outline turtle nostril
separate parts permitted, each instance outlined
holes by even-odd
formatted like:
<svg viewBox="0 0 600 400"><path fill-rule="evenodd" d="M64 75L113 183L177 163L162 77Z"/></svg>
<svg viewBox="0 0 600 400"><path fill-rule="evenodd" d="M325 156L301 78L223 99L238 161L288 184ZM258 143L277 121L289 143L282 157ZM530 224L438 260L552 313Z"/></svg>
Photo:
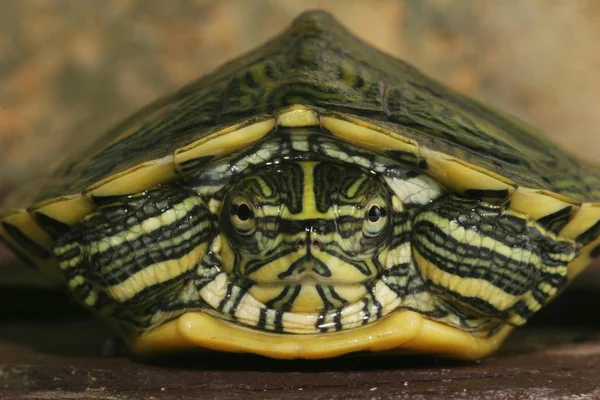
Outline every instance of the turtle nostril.
<svg viewBox="0 0 600 400"><path fill-rule="evenodd" d="M319 250L322 250L322 244L321 242L317 240L313 240L312 244L312 248L313 247Z"/></svg>
<svg viewBox="0 0 600 400"><path fill-rule="evenodd" d="M296 242L295 249L298 250L299 250L304 247L305 243L303 240L299 240Z"/></svg>

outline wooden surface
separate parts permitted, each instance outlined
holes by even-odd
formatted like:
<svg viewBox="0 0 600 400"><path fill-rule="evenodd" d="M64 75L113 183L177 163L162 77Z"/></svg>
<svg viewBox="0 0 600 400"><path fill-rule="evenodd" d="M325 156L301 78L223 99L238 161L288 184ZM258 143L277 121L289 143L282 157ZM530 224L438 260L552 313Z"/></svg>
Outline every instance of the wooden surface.
<svg viewBox="0 0 600 400"><path fill-rule="evenodd" d="M587 271L571 288L526 326L515 333L495 356L478 363L460 363L429 357L374 357L356 356L324 361L276 361L250 356L213 353L196 354L174 360L146 361L128 359L104 326L72 306L60 293L44 289L0 288L0 399L290 399L599 399L600 393L600 266ZM0 249L0 266L24 267Z"/></svg>

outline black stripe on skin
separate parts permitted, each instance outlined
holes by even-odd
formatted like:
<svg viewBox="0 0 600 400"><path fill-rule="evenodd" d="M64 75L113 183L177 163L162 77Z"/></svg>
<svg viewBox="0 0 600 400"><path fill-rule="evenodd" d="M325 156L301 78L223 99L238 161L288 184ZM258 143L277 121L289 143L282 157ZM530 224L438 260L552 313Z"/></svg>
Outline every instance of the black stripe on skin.
<svg viewBox="0 0 600 400"><path fill-rule="evenodd" d="M343 250L337 251L331 247L336 246L337 248L337 244L332 243L325 247L324 252L335 257L352 266L362 274L362 275L367 276L371 276L371 271L367 264L363 260L359 261L349 258L354 255L347 256Z"/></svg>
<svg viewBox="0 0 600 400"><path fill-rule="evenodd" d="M337 224L335 219L327 220L329 219L314 219L292 220L280 218L277 220L278 224L278 231L283 234L294 234L306 232L308 228L312 228L312 232L323 234L336 231Z"/></svg>
<svg viewBox="0 0 600 400"><path fill-rule="evenodd" d="M110 204L98 208L95 215L87 219L84 223L90 224L89 220L96 220L95 224L102 224L98 228L102 227L102 232L97 232L95 236L90 232L90 238L103 238L107 236L114 236L122 232L128 231L134 226L138 225L143 221L154 217L158 217L169 209L183 203L188 199L193 197L199 199L199 196L184 189L166 188L161 187L160 190L149 191L143 195L129 198L119 197L119 201L114 201ZM188 212L197 212L198 207L202 208L203 204L201 203L193 206ZM202 214L210 214L207 210ZM176 220L180 221L181 217Z"/></svg>
<svg viewBox="0 0 600 400"><path fill-rule="evenodd" d="M260 233L266 237L273 239L281 234L292 235L302 233L308 230L315 233L324 234L332 232L337 232L341 238L346 239L354 235L362 230L362 226L364 222L364 217L343 216L337 219L322 219L324 218L317 219L295 220L271 216L264 217L255 217L256 224L260 229ZM339 226L345 224L356 225L356 229L339 229ZM276 226L276 229L272 229L266 228L270 225Z"/></svg>
<svg viewBox="0 0 600 400"><path fill-rule="evenodd" d="M244 267L245 275L250 275L255 272L259 270L266 265L280 258L285 257L291 253L296 251L290 247L285 248L278 249L277 248L278 252L265 255L261 258L253 259L247 262ZM236 264L239 265L239 263Z"/></svg>
<svg viewBox="0 0 600 400"><path fill-rule="evenodd" d="M21 247L25 252L33 255L38 258L43 259L48 259L52 257L51 253L43 247L23 233L19 228L7 222L2 222L2 226L11 239L15 242L17 246Z"/></svg>
<svg viewBox="0 0 600 400"><path fill-rule="evenodd" d="M420 241L418 237L423 237L438 251L444 250L451 254L466 258L491 260L494 258L503 263L508 260L517 263L533 266L533 264L516 259L511 258L495 252L494 250L484 246L472 245L466 242L460 241L449 235L435 224L428 221L421 220L416 222L413 228L413 246L426 249L425 244ZM514 240L515 243L507 243L492 237L490 239L502 244L521 250L528 250L536 254L538 249L537 243L530 243L527 236L521 234L520 241L520 246L516 246L517 240ZM517 269L516 273L520 272ZM436 252L433 254L440 254ZM523 275L525 277L530 275Z"/></svg>
<svg viewBox="0 0 600 400"><path fill-rule="evenodd" d="M122 254L127 257L131 251L144 252L154 249L157 243L168 243L174 238L178 238L188 231L194 231L196 227L203 223L207 222L207 229L201 230L197 230L191 238L185 239L182 241L189 243L197 242L198 236L209 236L215 223L211 218L203 218L203 216L194 216L194 217L176 221L170 225L161 227L150 232L142 234L132 240L125 240L120 244L109 248L109 250L92 254L90 260L92 262L101 262L105 256L113 256L117 254ZM98 235L102 233L102 226L95 225L97 230L93 230L95 224L90 224L79 234L84 238L83 242L88 246L104 243L110 236L97 239ZM123 235L127 235L127 232L123 232L115 236ZM60 246L65 246L62 242Z"/></svg>
<svg viewBox="0 0 600 400"><path fill-rule="evenodd" d="M295 285L292 290L292 286L285 286L283 290L275 297L265 303L266 307L283 311L290 311L296 299L302 289L302 285ZM278 306L277 303L287 298L285 302Z"/></svg>
<svg viewBox="0 0 600 400"><path fill-rule="evenodd" d="M111 250L93 256L88 261L91 265L98 266L102 282L108 285L115 285L122 282L134 273L141 271L150 265L164 262L170 260L180 259L202 243L211 241L212 233L205 231L200 231L194 235L188 240L184 240L176 246L169 246L170 242L166 241L167 249L157 245L157 242L149 240L143 241L125 242L126 246L119 246L119 250L121 254ZM121 258L116 257L121 255Z"/></svg>
<svg viewBox="0 0 600 400"><path fill-rule="evenodd" d="M277 277L279 280L283 280L295 274L299 274L303 273L306 269L305 269L304 265L307 261L307 257L303 257L288 266L286 270L278 274ZM312 260L316 262L320 260L318 260ZM328 275L331 276L331 273Z"/></svg>
<svg viewBox="0 0 600 400"><path fill-rule="evenodd" d="M225 295L217 307L217 309L223 312L225 312L224 308L230 299L232 294L233 286L230 282L227 286L226 293Z"/></svg>
<svg viewBox="0 0 600 400"><path fill-rule="evenodd" d="M407 262L408 263L404 263L396 264L390 267L383 271L382 276L387 277L404 277L408 275L408 272L411 264Z"/></svg>
<svg viewBox="0 0 600 400"><path fill-rule="evenodd" d="M385 283L388 288L392 291L399 297L403 297L406 291L406 289L404 285L400 285L396 284L386 281Z"/></svg>
<svg viewBox="0 0 600 400"><path fill-rule="evenodd" d="M383 307L379 301L373 296L372 299L373 303L377 309L376 315L376 319L380 319L382 316L382 311Z"/></svg>
<svg viewBox="0 0 600 400"><path fill-rule="evenodd" d="M173 296L177 295L182 288L183 283L193 279L196 274L195 268L169 280L146 287L129 299L122 302L118 302L108 296L108 294L102 291L98 292L98 299L95 308L99 308L105 306L112 306L116 304L126 310L133 306L138 307L144 305L149 308L158 307L158 298L161 297L171 303ZM85 286L90 284L86 281ZM84 286L79 284L78 288ZM86 298L81 298L82 302Z"/></svg>
<svg viewBox="0 0 600 400"><path fill-rule="evenodd" d="M334 309L336 305L332 303L327 296L324 289L322 285L318 284L314 286L323 304L323 307L324 311L328 311Z"/></svg>
<svg viewBox="0 0 600 400"><path fill-rule="evenodd" d="M291 295L285 303L281 304L281 307L282 311L287 311L291 309L295 301L302 289L302 285L296 285Z"/></svg>
<svg viewBox="0 0 600 400"><path fill-rule="evenodd" d="M489 237L510 247L523 247L524 243L534 240L541 246L545 246L550 242L554 251L564 254L569 254L573 249L567 241L553 241L534 225L528 224L529 220L506 212L504 208L476 200L462 198L451 196L445 196L434 201L422 209L426 213L431 212L438 218L442 218L449 221L455 221L466 229L474 229L482 235ZM415 225L422 222L417 214Z"/></svg>
<svg viewBox="0 0 600 400"><path fill-rule="evenodd" d="M121 244L111 247L111 251L115 253L121 253L120 248L130 246L129 243L142 242L144 246L158 242L165 238L170 238L186 231L193 231L195 227L204 222L208 222L209 227L216 224L214 217L209 214L201 205L192 209L185 218L181 218L168 225L163 226L150 232L145 232L138 235L135 239L126 241ZM83 223L79 228L80 236L85 237L84 242L89 245L106 241L108 237L123 236L127 235L128 230L120 230L113 234L108 233L107 230L114 230L116 223L105 222L99 215ZM102 256L103 252L100 252L93 255L93 260ZM65 240L61 240L58 247L64 246Z"/></svg>
<svg viewBox="0 0 600 400"><path fill-rule="evenodd" d="M448 316L449 312L445 310L438 308L432 311L425 310L421 310L413 307L402 307L403 310L413 311L418 313L422 315L423 316L433 319L442 319Z"/></svg>
<svg viewBox="0 0 600 400"><path fill-rule="evenodd" d="M274 327L274 331L280 333L284 332L283 321L284 312L279 310L275 310Z"/></svg>
<svg viewBox="0 0 600 400"><path fill-rule="evenodd" d="M530 290L536 279L548 280L555 275L562 278L563 274L551 274L540 270L536 265L506 257L493 251L486 255L485 259L492 261L497 268L485 266L479 267L476 263L483 258L478 247L467 245L446 235L433 224L418 223L415 227L415 235L426 235L429 239L433 233L442 240L430 240L436 246L436 250L444 250L451 254L457 254L456 248L469 248L465 257L473 258L473 264L462 262L455 262L445 258L436 251L432 251L417 238L413 242L414 248L427 260L441 270L454 275L465 278L475 278L484 280L511 295L521 295ZM515 276L521 277L516 281Z"/></svg>
<svg viewBox="0 0 600 400"><path fill-rule="evenodd" d="M318 329L320 333L325 333L329 330L328 329L324 324L327 315L327 311L321 311L318 316L315 323L315 329Z"/></svg>
<svg viewBox="0 0 600 400"><path fill-rule="evenodd" d="M205 302L202 298L191 300L186 300L185 302L179 301L175 301L175 302L157 305L157 310L164 312L180 311L182 314L186 312L197 310L203 310L211 308L209 304Z"/></svg>
<svg viewBox="0 0 600 400"><path fill-rule="evenodd" d="M262 330L265 330L266 328L266 322L268 309L266 308L261 308L259 312L259 318L256 327Z"/></svg>
<svg viewBox="0 0 600 400"><path fill-rule="evenodd" d="M410 288L410 283L409 286L406 292L406 295L416 295L427 291L427 289L424 284L419 284L415 286L411 287Z"/></svg>
<svg viewBox="0 0 600 400"><path fill-rule="evenodd" d="M119 262L133 265L148 264L174 257L181 258L190 248L194 248L200 243L206 241L210 237L216 223L215 218L202 203L195 205L187 210L185 217L180 217L169 225L163 226L148 233L143 233L133 240L124 242L105 251L93 254L88 261L93 264L98 264L106 266ZM157 190L143 198L136 198L137 205L132 209L131 203L119 203L109 206L103 207L98 214L76 226L71 232L59 240L57 247L64 247L76 238L80 245L87 246L94 245L105 242L108 237L116 235L126 235L128 230L134 225L138 225L144 220L154 217L163 213L165 209L173 206L172 200L179 200L177 195L171 196L171 193L161 193ZM198 231L191 237L176 246L171 246L168 242L166 251L160 249L156 242L165 242L163 238L180 237L185 232L195 230L203 221L208 225L204 230ZM136 272L130 270L125 272L129 273Z"/></svg>
<svg viewBox="0 0 600 400"><path fill-rule="evenodd" d="M240 303L246 292L246 291L239 287L238 286L238 291L237 296L236 296L228 313L235 319L237 319L235 315L237 311L237 309Z"/></svg>
<svg viewBox="0 0 600 400"><path fill-rule="evenodd" d="M407 226L405 231L401 232L402 233L392 235L390 239L390 243L388 245L389 249L392 250L407 243L411 241L412 237L412 234L410 230L411 228Z"/></svg>
<svg viewBox="0 0 600 400"><path fill-rule="evenodd" d="M347 304L349 302L348 301L339 295L335 289L334 286L328 286L328 289L332 298L339 302L342 306Z"/></svg>
<svg viewBox="0 0 600 400"><path fill-rule="evenodd" d="M452 309L453 313L467 318L486 317L492 317L500 319L507 319L512 307L510 307L505 310L499 310L490 303L479 297L466 297L445 287L431 283L429 286L432 291L448 301L448 302L444 304ZM470 308L470 310L466 310L463 308L457 308L457 303L462 306L466 306Z"/></svg>
<svg viewBox="0 0 600 400"><path fill-rule="evenodd" d="M368 324L370 319L371 315L369 308L369 304L370 304L366 297L362 300L363 302L362 314L363 313L362 325L364 325Z"/></svg>
<svg viewBox="0 0 600 400"><path fill-rule="evenodd" d="M335 331L341 331L343 328L342 322L341 321L342 315L340 310L337 310L334 314L333 320L334 324L334 327Z"/></svg>

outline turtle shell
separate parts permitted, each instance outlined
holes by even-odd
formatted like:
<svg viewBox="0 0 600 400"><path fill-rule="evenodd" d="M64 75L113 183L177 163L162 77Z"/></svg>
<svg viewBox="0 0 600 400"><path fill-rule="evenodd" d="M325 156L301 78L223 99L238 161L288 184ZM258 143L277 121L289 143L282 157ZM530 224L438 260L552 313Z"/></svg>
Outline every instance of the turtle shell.
<svg viewBox="0 0 600 400"><path fill-rule="evenodd" d="M288 30L256 49L145 108L99 138L85 151L69 158L48 178L35 187L25 188L10 197L0 213L0 235L9 246L43 273L57 280L61 280L52 251L56 238L94 211L99 198L138 193L159 184L179 179L209 161L248 147L265 137L287 127L317 127L343 141L402 161L424 171L450 191L462 196L501 203L538 221L559 226L558 235L579 242L582 247L578 257L569 265L569 278L576 276L600 251L600 169L582 163L559 148L538 132L520 121L451 90L404 62L388 55L359 40L325 12L309 12L298 17Z"/></svg>

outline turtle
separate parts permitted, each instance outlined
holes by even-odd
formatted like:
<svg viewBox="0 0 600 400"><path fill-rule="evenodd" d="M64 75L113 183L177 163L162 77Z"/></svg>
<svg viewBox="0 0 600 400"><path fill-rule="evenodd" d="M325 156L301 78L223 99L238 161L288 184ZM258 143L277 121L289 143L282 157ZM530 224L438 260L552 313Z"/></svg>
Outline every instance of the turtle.
<svg viewBox="0 0 600 400"><path fill-rule="evenodd" d="M556 296L600 253L600 169L575 159L531 127L516 118L467 97L422 74L418 69L361 41L325 11L301 13L280 35L168 96L154 102L98 138L88 148L65 159L49 177L8 197L0 215L0 235L3 241L39 273L61 285L77 303L102 317L137 356L148 357L203 349L253 354L282 359L322 359L356 352L417 353L467 360L481 359L495 352L510 333Z"/></svg>

